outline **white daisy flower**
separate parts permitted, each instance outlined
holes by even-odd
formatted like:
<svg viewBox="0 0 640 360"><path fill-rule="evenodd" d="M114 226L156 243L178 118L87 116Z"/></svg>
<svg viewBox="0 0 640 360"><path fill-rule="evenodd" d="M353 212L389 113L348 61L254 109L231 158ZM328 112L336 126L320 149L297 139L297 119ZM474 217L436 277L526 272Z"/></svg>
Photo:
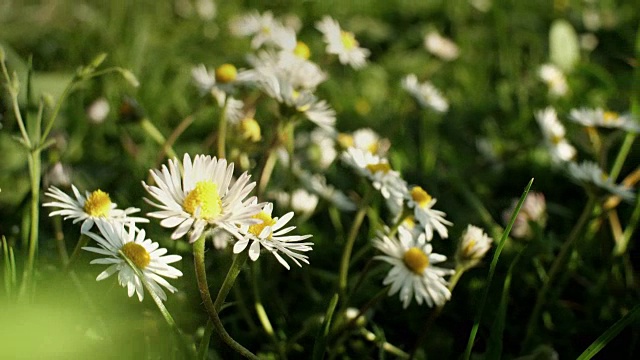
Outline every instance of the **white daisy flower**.
<svg viewBox="0 0 640 360"><path fill-rule="evenodd" d="M588 127L597 127L616 128L635 133L640 133L640 125L629 115L621 115L615 112L605 111L602 108L590 109L581 108L583 109L574 109L570 111L569 119L582 125Z"/></svg>
<svg viewBox="0 0 640 360"><path fill-rule="evenodd" d="M546 145L550 152L552 159L556 162L564 162L569 161L575 158L577 151L565 138L565 128L558 119L556 111L551 107L547 107L546 109L536 112L535 117L540 127L544 137Z"/></svg>
<svg viewBox="0 0 640 360"><path fill-rule="evenodd" d="M563 96L567 94L568 90L568 86L566 78L563 72L556 66L552 64L543 64L538 71L538 75L541 80L548 86L550 95L555 96Z"/></svg>
<svg viewBox="0 0 640 360"><path fill-rule="evenodd" d="M321 83L327 79L327 75L322 71L318 65L290 51L282 51L278 52L270 51L261 51L255 56L249 56L248 62L252 65L253 69L245 71L239 74L240 78L245 81L257 81L266 74L281 78L290 84L292 88L298 90L302 89L313 90Z"/></svg>
<svg viewBox="0 0 640 360"><path fill-rule="evenodd" d="M451 61L456 59L459 55L459 48L452 40L441 35L436 31L432 30L425 36L424 41L424 45L427 50L432 54L446 61Z"/></svg>
<svg viewBox="0 0 640 360"><path fill-rule="evenodd" d="M589 161L584 161L580 164L571 161L568 165L568 172L571 177L578 182L584 185L603 189L628 201L633 201L635 194L630 188L623 185L616 185L611 179L595 162Z"/></svg>
<svg viewBox="0 0 640 360"><path fill-rule="evenodd" d="M171 237L174 240L180 238L191 230L189 242L193 243L201 236L204 230L213 226L220 226L238 238L242 238L237 229L243 225L251 225L259 222L252 217L261 210L261 204L254 204L255 197L244 200L255 186L255 182L249 182L250 176L246 171L231 185L234 167L233 163L227 164L227 160L203 155L196 155L192 162L189 155L185 154L182 166L185 170L181 171L178 159L169 160L169 167L163 165L161 170L154 169L150 172L157 186L148 185L143 182L143 186L158 202L144 199L150 204L162 210L147 214L152 217L162 219L160 225L167 228L176 228Z"/></svg>
<svg viewBox="0 0 640 360"><path fill-rule="evenodd" d="M387 159L371 153L365 150L358 149L351 147L346 150L342 155L341 159L350 167L354 169L358 175L365 177L371 181L374 188L380 191L382 195L385 199L402 199L406 188L406 184L398 172L392 169Z"/></svg>
<svg viewBox="0 0 640 360"><path fill-rule="evenodd" d="M374 257L387 262L393 266L383 281L383 285L390 285L389 297L399 292L399 296L404 308L407 308L413 297L420 306L423 301L430 307L443 305L451 296L445 276L453 274L453 270L432 266L447 260L444 255L432 253L432 245L425 240L425 233L415 237L406 229L401 226L398 230L398 237L389 237L383 234L373 240L373 245L385 254Z"/></svg>
<svg viewBox="0 0 640 360"><path fill-rule="evenodd" d="M424 108L430 108L437 112L443 113L448 111L449 107L447 99L442 95L438 89L433 86L430 82L426 81L422 83L419 83L415 74L410 74L403 78L401 85L403 89L404 89Z"/></svg>
<svg viewBox="0 0 640 360"><path fill-rule="evenodd" d="M192 78L196 87L200 90L201 94L209 93L215 99L218 106L224 109L226 119L233 124L237 124L244 116L244 102L235 98L229 94L234 92L236 87L240 83L237 78L237 69L232 64L223 64L214 71L208 70L204 64L200 64L192 69Z"/></svg>
<svg viewBox="0 0 640 360"><path fill-rule="evenodd" d="M355 69L359 69L365 66L370 53L369 49L361 48L353 33L342 30L338 22L329 16L324 16L321 21L316 22L316 27L323 35L323 40L327 45L326 49L327 53L338 55L341 64L347 64L351 66Z"/></svg>
<svg viewBox="0 0 640 360"><path fill-rule="evenodd" d="M277 204L286 208L289 208L303 218L306 218L312 215L318 205L319 197L315 194L309 192L301 188L299 188L292 191L293 192L280 191L269 194L269 197L275 199Z"/></svg>
<svg viewBox="0 0 640 360"><path fill-rule="evenodd" d="M278 217L272 218L273 204L268 202L261 211L254 218L262 221L261 222L250 226L246 225L241 226L240 231L245 237L237 241L232 251L237 254L245 250L250 242L249 251L249 258L254 261L259 258L260 248L262 247L271 252L282 265L289 270L291 268L281 255L284 254L301 267L300 261L309 264L307 256L300 253L304 252L311 251L313 243L300 241L310 238L313 235L305 235L301 236L291 235L285 235L295 229L295 225L283 228L293 217L294 213L290 212L279 218ZM254 201L251 205L256 205Z"/></svg>
<svg viewBox="0 0 640 360"><path fill-rule="evenodd" d="M470 224L469 224L467 228L463 233L461 239L456 255L457 262L468 268L475 266L479 263L491 247L493 239L486 234L483 229Z"/></svg>
<svg viewBox="0 0 640 360"><path fill-rule="evenodd" d="M122 222L146 223L150 220L140 217L132 217L128 216L141 210L133 207L122 210L117 208L117 204L111 202L109 194L99 189L92 192L86 192L84 197L73 184L71 185L75 198L73 198L54 186L51 186L44 194L56 200L52 202L44 203L43 206L48 207L55 207L60 209L51 212L49 216L64 216L64 220L73 219L73 223L82 222L81 229L81 234L89 230L98 219L110 220Z"/></svg>
<svg viewBox="0 0 640 360"><path fill-rule="evenodd" d="M356 204L346 195L338 189L327 183L327 178L320 174L315 174L300 168L300 166L294 163L293 173L307 189L317 194L322 198L333 204L335 206L340 210L345 211L355 211L357 208Z"/></svg>
<svg viewBox="0 0 640 360"><path fill-rule="evenodd" d="M419 186L413 186L410 190L405 193L408 207L414 209L414 217L424 229L427 241L432 241L434 229L442 239L448 238L448 231L445 225L449 226L453 223L445 219L446 214L442 211L433 209L433 207L437 201L437 200L427 193L424 189Z"/></svg>
<svg viewBox="0 0 640 360"><path fill-rule="evenodd" d="M98 281L108 278L117 272L120 285L127 288L129 298L136 292L140 302L144 297L144 291L143 282L123 257L123 253L140 270L151 289L164 301L167 297L161 286L173 293L178 291L163 278L175 279L183 275L181 271L169 265L181 260L181 255L166 255L167 249L159 248L159 244L149 239L145 239L145 230L137 229L133 223L129 224L128 232L123 223L101 220L96 222L100 234L89 232L84 233L97 242L99 247L83 247L84 250L103 255L108 257L92 260L90 264L99 264L110 265L107 269L100 273L96 279Z"/></svg>
<svg viewBox="0 0 640 360"><path fill-rule="evenodd" d="M385 156L390 146L389 141L380 137L376 132L369 128L361 128L350 134L348 133L341 133L337 135L337 140L341 147L345 149L352 147L366 151L379 156Z"/></svg>
<svg viewBox="0 0 640 360"><path fill-rule="evenodd" d="M273 14L269 11L260 14L256 11L239 17L234 18L229 25L231 33L236 36L253 36L251 43L252 49L257 49L266 44L274 45L280 48L287 49L294 48L296 43L296 37L295 30L284 26L282 23L273 18Z"/></svg>

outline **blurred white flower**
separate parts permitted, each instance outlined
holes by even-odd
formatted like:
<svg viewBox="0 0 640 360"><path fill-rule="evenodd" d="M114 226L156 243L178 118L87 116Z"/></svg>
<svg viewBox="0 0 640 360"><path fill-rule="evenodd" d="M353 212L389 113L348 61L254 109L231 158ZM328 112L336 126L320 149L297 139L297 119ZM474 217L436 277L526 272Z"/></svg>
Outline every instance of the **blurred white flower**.
<svg viewBox="0 0 640 360"><path fill-rule="evenodd" d="M48 187L52 185L60 187L67 187L71 186L71 167L64 165L59 161L58 161L48 170L43 179L44 187Z"/></svg>
<svg viewBox="0 0 640 360"><path fill-rule="evenodd" d="M569 119L582 125L588 127L600 127L621 129L629 132L636 133L640 132L640 124L631 117L631 115L623 115L610 111L605 111L601 108L591 109L582 108L580 109L572 109L569 116Z"/></svg>
<svg viewBox="0 0 640 360"><path fill-rule="evenodd" d="M570 161L575 158L577 151L565 138L565 129L558 119L556 111L551 107L547 107L546 109L536 112L535 117L539 125L544 137L545 143L549 151L554 162L562 163L563 162Z"/></svg>
<svg viewBox="0 0 640 360"><path fill-rule="evenodd" d="M299 188L292 191L293 192L280 191L270 194L271 197L275 199L278 204L285 207L290 207L296 213L303 217L308 217L314 212L318 204L319 200L318 196L309 192L301 188Z"/></svg>
<svg viewBox="0 0 640 360"><path fill-rule="evenodd" d="M393 266L383 281L383 285L390 285L389 297L399 292L399 296L404 308L407 308L413 297L419 305L424 301L430 307L443 305L452 296L444 277L453 274L452 270L435 266L434 265L445 261L447 257L432 252L432 245L425 241L425 233L421 234L417 237L412 236L411 232L400 226L397 236L390 237L385 234L379 234L378 238L373 240L373 246L385 254L374 258L387 262Z"/></svg>
<svg viewBox="0 0 640 360"><path fill-rule="evenodd" d="M295 48L296 42L296 37L295 30L284 26L280 21L274 19L271 12L267 11L262 14L256 11L234 18L230 23L230 30L233 35L243 37L248 36L252 36L251 46L254 50L260 48L264 45L273 45L278 48L283 49L291 49Z"/></svg>
<svg viewBox="0 0 640 360"><path fill-rule="evenodd" d="M370 181L375 189L379 190L382 195L385 199L400 199L404 198L404 193L406 188L406 184L398 172L392 169L387 159L371 153L367 151L351 147L342 153L341 159L347 165L353 169L358 175L366 178Z"/></svg>
<svg viewBox="0 0 640 360"><path fill-rule="evenodd" d="M588 187L595 187L606 191L612 194L619 196L623 199L628 201L632 201L635 195L632 189L626 186L615 184L611 179L595 162L589 161L584 161L579 164L572 162L568 163L568 172L571 177L578 182Z"/></svg>
<svg viewBox="0 0 640 360"><path fill-rule="evenodd" d="M136 228L134 224L130 222L128 232L122 222L110 222L102 220L95 222L101 234L95 234L91 232L83 232L98 243L98 247L85 246L81 249L102 255L106 255L108 257L92 260L90 264L102 264L110 266L98 275L97 281L105 279L118 272L118 280L121 286L127 288L129 298L136 292L140 302L144 297L144 291L143 282L134 271L123 257L123 254L139 269L148 285L159 298L164 301L167 297L161 286L173 293L178 290L163 278L175 279L183 275L181 271L168 264L182 260L180 255L165 255L167 250L159 247L159 244L149 239L145 239L146 234L144 230Z"/></svg>
<svg viewBox="0 0 640 360"><path fill-rule="evenodd" d="M350 66L355 69L359 69L365 66L370 53L369 49L361 48L353 33L342 30L338 22L329 16L324 16L320 21L316 22L316 27L323 35L323 39L327 46L326 49L327 53L337 55L341 64Z"/></svg>
<svg viewBox="0 0 640 360"><path fill-rule="evenodd" d="M426 81L422 83L419 83L415 74L410 74L403 78L401 85L403 89L407 91L423 108L430 108L437 112L443 113L449 110L449 106L447 99L442 95L438 89L433 86L430 82Z"/></svg>
<svg viewBox="0 0 640 360"><path fill-rule="evenodd" d="M538 71L538 75L543 82L548 86L549 92L550 95L560 97L566 95L568 92L568 85L564 73L556 66L552 64L543 64Z"/></svg>
<svg viewBox="0 0 640 360"><path fill-rule="evenodd" d="M434 55L446 61L451 61L457 59L459 55L459 48L452 40L441 35L437 31L433 30L426 34L424 41L424 45L427 50Z"/></svg>
<svg viewBox="0 0 640 360"><path fill-rule="evenodd" d="M94 124L99 124L103 122L109 114L110 110L110 106L106 98L102 97L95 100L86 110L87 116L90 122Z"/></svg>
<svg viewBox="0 0 640 360"><path fill-rule="evenodd" d="M513 237L517 238L530 239L533 235L533 230L530 223L536 223L539 227L544 227L546 222L546 201L544 196L542 193L534 192L530 192L527 196L517 216L510 233ZM513 199L511 206L503 212L503 217L505 224L509 221L517 205L519 199Z"/></svg>
<svg viewBox="0 0 640 360"><path fill-rule="evenodd" d="M216 3L212 0L195 0L195 5L196 11L199 17L203 20L209 21L215 18L217 12L217 8Z"/></svg>
<svg viewBox="0 0 640 360"><path fill-rule="evenodd" d="M387 153L390 146L389 141L380 137L376 132L369 128L361 128L350 134L348 133L339 133L337 136L337 140L341 147L345 149L352 147L372 153L372 154L384 157Z"/></svg>

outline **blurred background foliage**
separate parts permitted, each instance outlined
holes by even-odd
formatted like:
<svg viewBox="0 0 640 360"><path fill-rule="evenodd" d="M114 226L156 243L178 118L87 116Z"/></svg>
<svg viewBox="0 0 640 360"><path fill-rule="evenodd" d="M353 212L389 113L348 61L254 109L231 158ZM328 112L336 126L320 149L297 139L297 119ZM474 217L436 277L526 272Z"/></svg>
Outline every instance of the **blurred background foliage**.
<svg viewBox="0 0 640 360"><path fill-rule="evenodd" d="M36 1L4 0L0 5L0 45L4 47L9 67L19 72L24 80L29 61L33 68L33 91L57 97L78 67L107 52L106 65L131 69L141 83L136 89L120 77L108 76L84 83L71 94L54 129L56 146L44 153L45 174L58 159L72 168L72 181L80 190L104 189L120 207L135 206L149 211L140 182L164 159L158 159L159 147L142 129L138 120L146 117L167 137L186 117L194 120L175 144L176 153L215 153L212 143L218 109L204 103L191 82L191 67L204 62L209 68L228 62L244 68L250 40L230 36L227 20L252 9L272 11L278 17L296 16L302 26L297 37L309 45L313 54L322 54L324 46L313 23L328 13L356 34L362 46L371 50L370 64L358 73L335 63L320 63L332 76L317 90L338 112L337 128L345 132L368 126L391 140L391 161L408 182L426 186L455 225L451 237L456 240L468 222L494 229L496 223L503 225L502 212L534 176L534 190L545 193L549 214L548 228L529 243L510 241L506 247L475 351L483 353L506 269L517 252L528 246L514 276L503 350L507 359L522 355L521 343L540 277L570 229L587 197L582 190L550 165L533 112L553 104L561 115L573 108L599 106L621 112L630 111L630 98L640 96L635 45L640 17L638 1L586 0L528 1L506 0L284 1L216 1L213 14L198 8L198 0L136 1ZM580 243L560 294L553 294L535 342L553 347L562 358L573 358L640 299L637 278L627 278L638 271L638 243L631 242L626 264L609 256L613 242L605 226L590 243ZM262 284L265 304L281 337L294 338L301 329L310 331L294 340L308 352L313 346L314 325L329 301L342 248L326 212L320 211L299 226L316 242L309 267L286 271L270 258L250 268L271 279ZM98 271L87 266L78 273L96 307L87 310L86 319L99 313L110 333L130 332L130 338L113 340L124 354L166 354L158 335L163 327L150 302L145 300L143 312L135 299L125 299L115 280L107 284L92 282ZM0 233L20 249L22 216L28 200L28 173L25 157L11 137L18 131L3 94L0 112ZM477 308L478 292L485 286L486 264L465 275L435 325L425 345L428 358L453 358L463 351ZM577 34L579 58L567 75L571 91L564 98L551 98L537 74L540 65L551 60L549 34L553 21L565 19ZM396 298L385 298L369 317L389 342L409 350L431 311L414 305L404 312ZM66 305L66 310L83 308L83 302L58 270L50 218L41 217L40 278L51 301ZM178 283L181 292L166 303L184 330L195 337L204 320L190 262L181 262L185 278ZM450 111L444 115L422 111L400 87L400 79L409 72L434 83L450 101ZM267 338L234 312L223 313L230 333L248 347L270 352ZM460 58L446 63L425 51L422 38L432 28L453 39L460 48ZM630 358L640 355L638 324L624 332L604 351ZM347 358L379 357L374 345L354 338L341 353ZM351 302L360 306L379 290L384 269L378 268ZM147 228L153 239L188 258L188 244L168 240L167 233L153 222ZM212 271L212 290L219 286L230 259L227 252L208 256ZM112 108L104 122L90 123L86 109L103 96ZM640 163L640 150L636 143L622 172L623 176ZM26 317L17 317L3 324L0 342ZM241 277L234 300L252 292L248 279ZM363 254L374 254L364 244L374 230L361 233ZM65 222L66 237L73 242L78 230ZM454 240L443 245L449 255L456 249ZM349 183L337 173L330 177L338 184ZM630 207L621 207L620 218L629 218ZM367 255L355 261L354 268L365 266ZM587 21L595 13L599 20L597 27ZM139 339L133 347L122 346L132 339ZM62 316L70 323L76 314ZM348 226L349 213L340 218ZM232 356L221 349L222 359Z"/></svg>

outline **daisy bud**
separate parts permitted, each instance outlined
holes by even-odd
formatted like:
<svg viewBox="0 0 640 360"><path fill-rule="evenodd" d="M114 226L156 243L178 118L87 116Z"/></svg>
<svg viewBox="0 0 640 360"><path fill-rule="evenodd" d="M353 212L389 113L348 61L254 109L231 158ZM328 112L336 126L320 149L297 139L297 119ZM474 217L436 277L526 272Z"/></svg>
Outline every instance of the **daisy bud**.
<svg viewBox="0 0 640 360"><path fill-rule="evenodd" d="M480 228L473 225L468 225L468 226L461 238L460 244L456 254L456 260L458 264L466 268L470 268L478 264L482 259L490 248L493 240Z"/></svg>

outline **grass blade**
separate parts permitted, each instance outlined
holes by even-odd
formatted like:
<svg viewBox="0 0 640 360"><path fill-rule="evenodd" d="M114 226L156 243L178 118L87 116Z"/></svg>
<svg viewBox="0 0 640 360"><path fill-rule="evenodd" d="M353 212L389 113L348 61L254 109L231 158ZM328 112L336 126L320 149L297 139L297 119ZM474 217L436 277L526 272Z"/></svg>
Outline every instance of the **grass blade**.
<svg viewBox="0 0 640 360"><path fill-rule="evenodd" d="M640 321L640 305L636 305L635 307L619 320L608 329L591 344L578 358L578 360L586 360L590 359L594 356L601 350L627 326L632 323Z"/></svg>
<svg viewBox="0 0 640 360"><path fill-rule="evenodd" d="M335 310L339 298L338 294L334 294L327 309L322 325L319 330L316 339L313 350L313 360L319 360L323 359L326 348L326 338L329 332L332 320L333 314Z"/></svg>
<svg viewBox="0 0 640 360"><path fill-rule="evenodd" d="M502 236L494 254L490 267L486 285L482 296L480 306L474 322L463 358L467 360L470 358L471 353L482 315L487 299L488 293L498 260L498 259L507 239L512 227L532 185L534 179L532 178L524 190L511 217L509 222Z"/></svg>

